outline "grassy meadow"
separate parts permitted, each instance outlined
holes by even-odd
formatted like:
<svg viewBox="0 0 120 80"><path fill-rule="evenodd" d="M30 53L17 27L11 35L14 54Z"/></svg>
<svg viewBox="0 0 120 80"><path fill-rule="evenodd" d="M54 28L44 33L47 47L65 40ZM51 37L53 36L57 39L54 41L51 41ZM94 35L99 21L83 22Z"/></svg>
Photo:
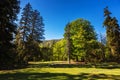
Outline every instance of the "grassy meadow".
<svg viewBox="0 0 120 80"><path fill-rule="evenodd" d="M120 80L120 64L115 63L111 63L107 64L109 63L97 64L86 64L76 63L68 64L65 62L61 62L57 61L55 62L29 62L29 65L25 68L21 69L9 70L1 70L0 73L0 80Z"/></svg>

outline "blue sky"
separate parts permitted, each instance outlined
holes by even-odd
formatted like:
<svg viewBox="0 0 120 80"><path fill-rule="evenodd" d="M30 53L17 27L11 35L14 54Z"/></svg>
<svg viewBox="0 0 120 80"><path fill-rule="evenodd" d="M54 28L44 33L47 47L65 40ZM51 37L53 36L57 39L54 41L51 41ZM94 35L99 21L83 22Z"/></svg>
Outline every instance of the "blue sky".
<svg viewBox="0 0 120 80"><path fill-rule="evenodd" d="M103 9L107 6L108 6L110 11L112 12L112 16L118 17L117 18L120 24L120 0L21 0L21 4L20 5L22 9L29 1L33 8L34 9L40 10L41 16L43 16L45 27L45 35L46 40L54 39L58 39L63 38L64 31L65 25L69 22L70 22L79 18L83 18L90 21L93 26L94 26L95 30L98 34L100 33L105 34L105 28L103 28L103 20L104 22ZM19 17L20 19L20 15L19 13Z"/></svg>

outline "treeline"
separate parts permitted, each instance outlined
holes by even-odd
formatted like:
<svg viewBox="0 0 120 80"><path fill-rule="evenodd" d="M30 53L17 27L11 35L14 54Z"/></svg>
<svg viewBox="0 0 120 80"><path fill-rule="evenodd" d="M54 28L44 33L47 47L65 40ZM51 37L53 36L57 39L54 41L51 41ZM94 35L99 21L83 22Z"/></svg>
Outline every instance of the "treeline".
<svg viewBox="0 0 120 80"><path fill-rule="evenodd" d="M101 38L102 41L100 42L98 41L96 32L95 31L93 27L89 21L84 19L77 19L77 20L70 22L66 25L65 29L64 38L56 41L57 40L47 41L46 41L40 44L41 49L46 49L44 53L44 56L45 55L49 55L42 59L46 61L46 60L50 61L48 60L53 60L57 61L66 60L80 61L89 62L101 62L105 60L105 46L103 42L103 40L105 41L104 37L102 36L104 38Z"/></svg>
<svg viewBox="0 0 120 80"><path fill-rule="evenodd" d="M42 41L44 42L40 43L40 47L42 54L42 61L62 61L65 60L63 61L67 60L66 47L65 48L66 44L66 40L64 39L58 39L56 40L50 40Z"/></svg>
<svg viewBox="0 0 120 80"><path fill-rule="evenodd" d="M41 58L41 53L39 45L39 43L43 41L44 39L44 26L43 19L38 10L34 10L31 5L30 3L26 4L24 8L22 10L21 16L20 20L17 20L17 14L19 13L20 9L20 1L18 0L3 0L0 4L0 69L14 69L12 68L22 67L28 64L28 61L40 60ZM15 23L16 21L20 23L17 24Z"/></svg>

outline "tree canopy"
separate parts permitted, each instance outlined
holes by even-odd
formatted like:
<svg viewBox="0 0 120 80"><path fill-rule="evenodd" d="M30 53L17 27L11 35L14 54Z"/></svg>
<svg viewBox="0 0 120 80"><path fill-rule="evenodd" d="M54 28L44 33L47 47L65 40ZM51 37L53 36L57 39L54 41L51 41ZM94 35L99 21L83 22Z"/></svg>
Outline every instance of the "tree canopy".
<svg viewBox="0 0 120 80"><path fill-rule="evenodd" d="M89 21L82 19L78 19L74 21L69 24L70 28L70 33L68 34L72 35L70 37L72 45L72 55L74 55L74 56L78 62L79 59L80 60L84 59L84 58L87 53L87 46L89 43L88 42L92 40L96 40L96 34L93 27L90 23Z"/></svg>

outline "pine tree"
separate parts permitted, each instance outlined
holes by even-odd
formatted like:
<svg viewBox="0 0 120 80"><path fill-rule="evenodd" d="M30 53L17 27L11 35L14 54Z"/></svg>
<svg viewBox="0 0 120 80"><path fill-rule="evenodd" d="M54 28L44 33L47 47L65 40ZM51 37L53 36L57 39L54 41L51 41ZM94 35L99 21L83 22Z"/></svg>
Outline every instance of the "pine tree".
<svg viewBox="0 0 120 80"><path fill-rule="evenodd" d="M12 43L13 39L13 35L16 31L16 26L14 21L17 19L17 15L19 12L20 7L19 6L19 0L2 0L4 1L0 2L0 67L1 69L3 65L3 69L4 68L8 67L9 64L9 67L14 64L12 63L14 58L13 59L13 54L14 52L12 51L13 45Z"/></svg>
<svg viewBox="0 0 120 80"><path fill-rule="evenodd" d="M44 35L43 37L44 33L44 25L42 16L41 16L39 11L35 10L32 12L31 25L32 23L31 30L31 37L32 37L34 41L40 41L44 39Z"/></svg>
<svg viewBox="0 0 120 80"><path fill-rule="evenodd" d="M17 64L19 67L23 65L27 64L27 61L26 58L27 60L26 55L26 47L24 41L23 43L23 39L21 35L22 35L20 31L21 31L20 28L20 26L17 30L15 43L16 45L17 59L16 60L18 64Z"/></svg>
<svg viewBox="0 0 120 80"><path fill-rule="evenodd" d="M40 17L40 12L36 10L35 9L32 13L31 22L30 34L27 40L27 48L29 49L28 52L29 54L30 52L29 56L29 60L37 60L39 55L39 59L41 57L41 53L39 47L39 42L41 42L44 38L43 34L44 36L44 28L43 19L41 15Z"/></svg>
<svg viewBox="0 0 120 80"><path fill-rule="evenodd" d="M104 10L104 14L105 18L104 23L103 23L106 28L107 40L107 44L110 49L112 58L114 61L117 60L118 57L120 53L119 47L120 49L120 42L119 38L120 38L119 34L120 34L118 21L117 20L115 17L111 17L110 15L111 13L108 9L108 8L107 6Z"/></svg>
<svg viewBox="0 0 120 80"><path fill-rule="evenodd" d="M28 37L30 32L31 22L32 12L32 8L30 3L26 4L26 5L23 9L23 10L20 21L20 27L22 35L23 42L25 42Z"/></svg>
<svg viewBox="0 0 120 80"><path fill-rule="evenodd" d="M41 16L39 11L35 10L33 10L31 4L30 3L26 4L25 8L23 8L22 17L21 15L20 24L19 30L20 28L18 35L16 36L22 36L19 38L23 38L21 39L20 39L22 43L21 43L19 47L18 45L18 52L19 56L24 63L24 61L27 62L29 60L33 60L33 57L40 56L39 42L43 40L44 39L43 34L44 36L44 27L43 20L42 16Z"/></svg>
<svg viewBox="0 0 120 80"><path fill-rule="evenodd" d="M19 64L22 65L26 65L28 62L28 56L29 52L28 54L27 43L26 45L27 41L28 37L29 37L31 25L31 20L32 12L32 8L30 3L29 3L27 4L26 4L24 8L23 9L23 10L19 24L18 30L17 31L16 40L16 44L17 50L16 48L18 55L17 56Z"/></svg>

